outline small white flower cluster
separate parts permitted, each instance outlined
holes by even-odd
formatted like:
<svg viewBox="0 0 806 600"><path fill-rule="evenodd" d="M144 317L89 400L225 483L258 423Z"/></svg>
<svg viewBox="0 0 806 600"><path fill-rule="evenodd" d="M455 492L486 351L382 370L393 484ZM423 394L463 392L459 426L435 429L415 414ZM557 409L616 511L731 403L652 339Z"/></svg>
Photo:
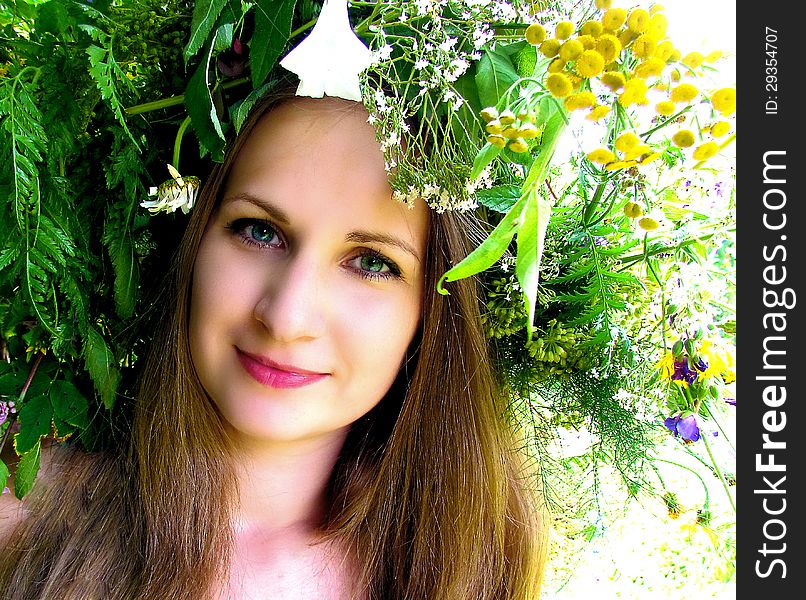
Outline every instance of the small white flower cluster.
<svg viewBox="0 0 806 600"><path fill-rule="evenodd" d="M436 185L430 184L425 184L422 188L418 188L412 185L408 187L406 191L394 190L393 195L394 199L405 204L410 208L413 207L415 201L420 198L424 200L428 206L438 213L442 213L449 210L456 211L472 211L479 207L473 196L463 197L458 199L451 194L446 190Z"/></svg>

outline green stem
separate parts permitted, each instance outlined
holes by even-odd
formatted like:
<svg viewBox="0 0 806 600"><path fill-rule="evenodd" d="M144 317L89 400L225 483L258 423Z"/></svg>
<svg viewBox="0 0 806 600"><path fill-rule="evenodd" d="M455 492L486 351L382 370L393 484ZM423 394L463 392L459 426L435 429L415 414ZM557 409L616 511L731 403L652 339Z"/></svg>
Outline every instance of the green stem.
<svg viewBox="0 0 806 600"><path fill-rule="evenodd" d="M185 99L184 95L177 95L158 100L139 104L125 109L125 113L130 116L150 112L183 104ZM246 83L250 81L248 76L223 83L221 87L227 89Z"/></svg>
<svg viewBox="0 0 806 600"><path fill-rule="evenodd" d="M606 182L600 182L598 185L591 200L585 208L582 220L584 225L587 226L594 212L600 201L606 186Z"/></svg>
<svg viewBox="0 0 806 600"><path fill-rule="evenodd" d="M701 438L711 460L712 465L718 477L722 484L729 501L734 512L736 512L736 504L730 492L728 484L717 463L707 440L707 436L703 435Z"/></svg>
<svg viewBox="0 0 806 600"><path fill-rule="evenodd" d="M694 475L701 482L704 492L705 498L703 507L708 510L710 503L709 491L705 481L700 474L691 468L671 460L663 459L655 457L654 462L664 462L688 471Z"/></svg>
<svg viewBox="0 0 806 600"><path fill-rule="evenodd" d="M182 122L177 132L174 145L172 161L172 165L181 173L179 162L181 149L181 145L184 134L191 121L190 116L187 116Z"/></svg>

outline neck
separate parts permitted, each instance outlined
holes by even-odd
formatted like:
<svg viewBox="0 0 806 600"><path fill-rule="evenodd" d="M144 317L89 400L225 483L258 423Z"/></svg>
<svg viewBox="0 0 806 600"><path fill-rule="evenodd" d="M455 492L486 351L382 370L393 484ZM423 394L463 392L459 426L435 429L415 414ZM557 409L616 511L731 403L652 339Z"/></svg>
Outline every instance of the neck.
<svg viewBox="0 0 806 600"><path fill-rule="evenodd" d="M347 429L324 436L288 442L269 442L237 439L236 474L239 487L240 504L236 514L237 527L242 530L259 530L263 532L288 533L294 532L305 535L314 535L326 510L326 488L347 434Z"/></svg>

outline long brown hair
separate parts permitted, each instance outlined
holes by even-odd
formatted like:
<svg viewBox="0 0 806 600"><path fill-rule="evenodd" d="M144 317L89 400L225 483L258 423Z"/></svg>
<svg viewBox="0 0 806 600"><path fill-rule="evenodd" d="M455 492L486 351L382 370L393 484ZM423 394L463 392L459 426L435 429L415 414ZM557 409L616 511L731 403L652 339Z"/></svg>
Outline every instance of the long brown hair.
<svg viewBox="0 0 806 600"><path fill-rule="evenodd" d="M359 560L361 593L378 600L531 599L538 598L545 553L545 534L534 488L491 363L480 321L480 293L474 278L451 283L448 297L433 292L438 277L472 250L478 228L472 216L449 212L431 215L422 325L398 378L380 404L353 426L330 481L330 507L322 526L324 536L339 539ZM0 589L8 599L204 599L228 574L231 540L230 525L239 496L231 462L233 453L219 417L193 369L188 339L188 319L193 266L201 238L237 154L260 117L290 96L280 92L256 106L220 165L215 166L192 214L168 278L161 304L166 307L143 367L130 438L118 452L90 455L79 450L64 453L47 484L38 485L26 502L31 512L10 538L0 565Z"/></svg>

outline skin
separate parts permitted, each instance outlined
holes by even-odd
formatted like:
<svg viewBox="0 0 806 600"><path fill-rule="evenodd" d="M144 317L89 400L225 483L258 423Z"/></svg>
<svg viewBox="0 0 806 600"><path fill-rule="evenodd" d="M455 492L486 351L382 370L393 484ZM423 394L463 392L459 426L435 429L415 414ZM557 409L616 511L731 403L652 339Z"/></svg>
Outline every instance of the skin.
<svg viewBox="0 0 806 600"><path fill-rule="evenodd" d="M261 119L235 161L220 202L204 233L194 268L190 322L191 353L197 372L241 454L238 473L241 507L235 527L236 547L230 582L220 597L272 597L295 598L342 598L348 595L349 561L339 549L327 544L312 545L324 507L324 490L350 426L377 404L392 385L420 322L424 284L423 273L429 215L423 203L410 209L392 200L381 152L363 106L336 99L296 99L277 108ZM243 356L261 357L285 365L283 372L313 372L305 386L285 388L259 381L248 370Z"/></svg>

